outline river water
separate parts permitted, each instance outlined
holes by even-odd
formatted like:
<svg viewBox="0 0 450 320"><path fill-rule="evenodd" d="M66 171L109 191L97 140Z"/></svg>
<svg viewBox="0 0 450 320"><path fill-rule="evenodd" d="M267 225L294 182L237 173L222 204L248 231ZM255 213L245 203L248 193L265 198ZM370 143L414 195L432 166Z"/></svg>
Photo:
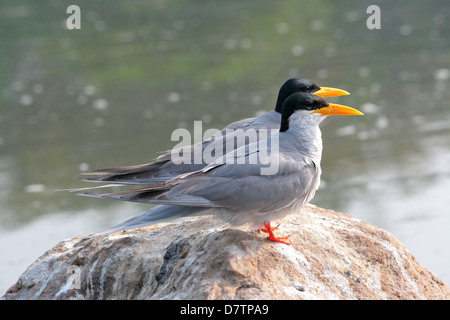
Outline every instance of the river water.
<svg viewBox="0 0 450 320"><path fill-rule="evenodd" d="M324 141L322 186L311 203L322 207L344 212L384 228L401 240L421 264L450 284L450 197L450 30L449 25L450 7L447 0L419 1L377 1L381 11L381 30L371 30L366 27L368 1L292 1L251 0L243 1L76 1L81 10L81 30L68 30L66 25L68 1L13 1L0 3L0 292L4 292L35 259L63 239L99 231L147 209L147 205L78 197L58 189L87 186L77 179L83 170L150 162L161 152L177 144L169 138L176 128L193 129L194 121L202 121L203 129L224 127L227 123L273 109L280 84L290 77L308 78L320 85L338 87L351 92L350 96L330 98L329 101L348 105L364 112L365 117L330 117L321 125Z"/></svg>

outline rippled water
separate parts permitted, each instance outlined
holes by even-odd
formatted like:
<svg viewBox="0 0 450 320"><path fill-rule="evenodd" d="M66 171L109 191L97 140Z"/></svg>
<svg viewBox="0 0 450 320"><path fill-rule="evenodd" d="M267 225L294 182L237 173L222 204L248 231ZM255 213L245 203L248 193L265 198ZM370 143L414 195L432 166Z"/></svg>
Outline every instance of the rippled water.
<svg viewBox="0 0 450 320"><path fill-rule="evenodd" d="M381 30L368 30L366 9L372 1L348 1L344 4L329 0L313 1L245 1L136 1L113 2L78 1L81 11L81 30L66 30L65 25L67 1L1 1L0 14L0 291L4 292L34 260L62 239L98 231L148 208L144 205L78 197L56 189L86 186L76 179L83 170L148 162L177 143L170 140L171 132L178 127L192 129L194 121L202 119L204 128L221 128L232 121L273 109L279 86L291 76L308 78L321 85L341 88L351 92L350 96L329 99L363 110L365 117L336 117L327 119L322 125L324 142L322 186L312 202L320 206L344 212L382 227L397 236L423 265L450 283L450 253L447 248L450 241L450 201L448 196L450 188L450 34L448 1L378 1L381 11Z"/></svg>

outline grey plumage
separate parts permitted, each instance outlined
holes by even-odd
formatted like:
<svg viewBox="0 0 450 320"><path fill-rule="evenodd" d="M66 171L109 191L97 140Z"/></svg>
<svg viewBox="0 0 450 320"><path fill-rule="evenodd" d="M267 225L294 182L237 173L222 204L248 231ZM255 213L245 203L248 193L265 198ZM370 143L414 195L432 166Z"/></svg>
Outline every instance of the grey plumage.
<svg viewBox="0 0 450 320"><path fill-rule="evenodd" d="M319 185L320 171L320 159L312 159L308 156L296 153L295 150L288 151L286 146L290 141L289 137L281 137L285 143L280 142L280 149L284 149L283 153L276 153L270 156L279 161L279 169L276 175L260 175L261 164L231 164L211 165L199 171L193 172L167 182L163 187L148 187L128 191L109 193L88 192L78 193L84 195L119 200L168 205L164 208L167 219L179 214L181 206L189 212L184 215L190 215L197 211L207 214L215 214L229 223L238 225L249 223L260 227L264 222L280 218L289 213L291 209L295 209L307 203L313 196ZM161 208L156 207L147 214L148 222L162 221ZM157 218L152 216L154 210L159 214ZM136 226L125 224L127 228Z"/></svg>
<svg viewBox="0 0 450 320"><path fill-rule="evenodd" d="M150 186L138 189L112 193L102 192L79 192L83 195L118 200L133 201L164 205L159 206L108 230L121 230L150 224L182 216L192 216L213 214L234 225L251 224L259 227L267 222L281 218L305 204L312 199L320 183L320 164L322 147L320 130L318 124L325 118L318 114L312 114L305 104L312 104L316 109L328 105L326 101L314 95L303 93L296 93L286 100L285 105L291 108L291 116L285 117L290 123L288 131L275 133L266 139L239 148L199 170L182 174L158 186ZM267 163L277 162L278 170L270 175L262 175L260 170L267 167ZM254 164L237 164L240 160L249 158L253 154L260 154L259 162Z"/></svg>

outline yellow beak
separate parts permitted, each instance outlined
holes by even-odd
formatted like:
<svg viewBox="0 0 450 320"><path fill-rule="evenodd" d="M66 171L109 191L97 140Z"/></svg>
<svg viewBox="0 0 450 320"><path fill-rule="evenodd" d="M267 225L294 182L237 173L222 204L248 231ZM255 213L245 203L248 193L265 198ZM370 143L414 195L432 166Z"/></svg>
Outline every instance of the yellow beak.
<svg viewBox="0 0 450 320"><path fill-rule="evenodd" d="M311 113L319 113L324 116L335 115L363 115L363 113L353 108L342 105L330 103L329 106L321 108Z"/></svg>
<svg viewBox="0 0 450 320"><path fill-rule="evenodd" d="M338 96L349 95L350 93L346 91L340 89L328 87L321 87L319 91L314 92L314 94L320 97L334 97Z"/></svg>

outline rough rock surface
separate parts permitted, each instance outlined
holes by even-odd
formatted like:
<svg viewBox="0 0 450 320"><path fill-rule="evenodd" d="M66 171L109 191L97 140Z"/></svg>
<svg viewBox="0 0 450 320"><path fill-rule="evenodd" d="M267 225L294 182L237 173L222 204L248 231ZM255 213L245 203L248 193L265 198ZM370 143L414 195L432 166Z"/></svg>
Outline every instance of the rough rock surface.
<svg viewBox="0 0 450 320"><path fill-rule="evenodd" d="M184 222L160 224L104 236L80 236L60 243L48 251L28 268L2 298L7 299L450 299L450 289L443 281L421 266L402 244L391 234L369 223L361 221L344 214L311 206L307 206L298 213L291 215L280 221L280 230L275 232L290 236L291 246L266 240L264 234L254 230L229 226L209 217L204 217Z"/></svg>

